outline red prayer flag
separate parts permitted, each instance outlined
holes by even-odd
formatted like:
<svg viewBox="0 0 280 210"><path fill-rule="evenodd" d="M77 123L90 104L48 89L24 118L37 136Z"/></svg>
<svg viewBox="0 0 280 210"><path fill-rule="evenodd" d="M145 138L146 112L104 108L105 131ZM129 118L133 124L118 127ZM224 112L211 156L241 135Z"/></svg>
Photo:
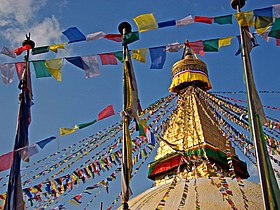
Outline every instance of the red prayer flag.
<svg viewBox="0 0 280 210"><path fill-rule="evenodd" d="M195 16L194 18L194 22L199 22L208 24L212 24L213 23L213 19L215 18L211 17L207 17L199 16Z"/></svg>
<svg viewBox="0 0 280 210"><path fill-rule="evenodd" d="M25 45L21 47L15 49L14 52L18 55L20 55L23 51L32 49L33 48L29 45Z"/></svg>
<svg viewBox="0 0 280 210"><path fill-rule="evenodd" d="M107 53L105 54L99 54L99 56L101 60L102 65L117 65L117 60L114 54L115 53Z"/></svg>
<svg viewBox="0 0 280 210"><path fill-rule="evenodd" d="M188 41L187 46L191 48L194 53L199 54L202 56L204 56L204 48L203 41L201 40L193 42L189 42Z"/></svg>
<svg viewBox="0 0 280 210"><path fill-rule="evenodd" d="M24 70L25 64L24 62L19 62L15 63L15 64L18 77L19 81L20 80L22 79L22 75Z"/></svg>
<svg viewBox="0 0 280 210"><path fill-rule="evenodd" d="M3 171L8 169L11 168L13 161L13 159L14 151L12 151L10 152L0 156L0 171Z"/></svg>
<svg viewBox="0 0 280 210"><path fill-rule="evenodd" d="M122 42L122 34L108 34L104 36L104 38L114 41L118 42Z"/></svg>
<svg viewBox="0 0 280 210"><path fill-rule="evenodd" d="M108 106L104 109L98 114L98 120L101 120L105 118L109 117L113 115L115 115L115 114L114 110L113 105L110 105Z"/></svg>
<svg viewBox="0 0 280 210"><path fill-rule="evenodd" d="M279 46L280 46L280 39L277 39L276 37L276 45Z"/></svg>

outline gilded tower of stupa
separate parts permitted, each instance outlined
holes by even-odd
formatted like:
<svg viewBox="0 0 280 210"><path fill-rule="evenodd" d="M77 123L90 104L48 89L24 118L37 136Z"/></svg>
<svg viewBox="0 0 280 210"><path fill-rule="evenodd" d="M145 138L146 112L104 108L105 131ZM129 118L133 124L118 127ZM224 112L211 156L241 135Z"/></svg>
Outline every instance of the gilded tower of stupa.
<svg viewBox="0 0 280 210"><path fill-rule="evenodd" d="M176 106L169 116L167 121L162 128L160 135L157 136L160 141L154 161L149 164L148 178L154 181L154 186L131 199L128 203L131 210L176 210L183 209L187 210L210 209L253 209L258 210L263 209L263 204L260 184L244 180L249 177L246 163L240 160L230 142L223 133L221 129L222 126L213 113L206 102L201 95L205 95L212 87L208 77L208 72L206 64L201 60L197 59L189 49L185 51L183 59L174 64L172 70L172 82L169 90L177 95Z"/></svg>

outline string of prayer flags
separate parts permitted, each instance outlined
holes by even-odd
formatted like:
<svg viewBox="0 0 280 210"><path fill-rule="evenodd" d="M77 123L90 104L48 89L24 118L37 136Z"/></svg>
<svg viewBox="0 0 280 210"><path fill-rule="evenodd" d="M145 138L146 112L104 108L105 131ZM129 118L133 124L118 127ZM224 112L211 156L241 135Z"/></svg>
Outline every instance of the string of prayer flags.
<svg viewBox="0 0 280 210"><path fill-rule="evenodd" d="M92 77L100 75L100 71L98 62L97 58L98 57L94 55L92 56L85 56L81 57L79 56L75 57L71 57L65 58L67 61L80 68L84 70L86 74L86 78L92 78Z"/></svg>
<svg viewBox="0 0 280 210"><path fill-rule="evenodd" d="M51 137L49 137L38 142L36 144L42 149L49 143L55 139L57 138L53 136Z"/></svg>
<svg viewBox="0 0 280 210"><path fill-rule="evenodd" d="M104 36L107 34L105 32L101 31L93 33L87 35L86 38L87 41L98 40L104 38Z"/></svg>
<svg viewBox="0 0 280 210"><path fill-rule="evenodd" d="M19 55L24 51L32 49L33 48L29 45L27 44L23 46L15 49L14 51L18 57L18 55Z"/></svg>
<svg viewBox="0 0 280 210"><path fill-rule="evenodd" d="M72 27L62 32L67 38L68 38L69 42L70 43L82 41L85 41L86 39L85 35L77 28L76 27Z"/></svg>
<svg viewBox="0 0 280 210"><path fill-rule="evenodd" d="M58 44L50 45L49 48L50 50L56 53L57 53L58 49L65 49L65 47L66 43L60 43L62 44Z"/></svg>
<svg viewBox="0 0 280 210"><path fill-rule="evenodd" d="M101 111L98 115L98 120L101 120L111 116L115 115L115 114L114 110L113 105L108 105L106 108Z"/></svg>
<svg viewBox="0 0 280 210"><path fill-rule="evenodd" d="M117 65L117 60L114 54L115 53L106 53L104 54L99 54L99 56L101 60L102 65Z"/></svg>
<svg viewBox="0 0 280 210"><path fill-rule="evenodd" d="M194 21L191 15L188 16L179 20L176 20L176 26L183 26L193 23Z"/></svg>
<svg viewBox="0 0 280 210"><path fill-rule="evenodd" d="M49 46L40 46L42 47L37 47L33 48L31 52L33 56L34 55L35 55L43 53L49 52Z"/></svg>
<svg viewBox="0 0 280 210"><path fill-rule="evenodd" d="M203 41L201 40L193 42L188 42L187 45L195 54L201 54L199 55L204 56L204 48Z"/></svg>
<svg viewBox="0 0 280 210"><path fill-rule="evenodd" d="M268 35L269 37L273 37L279 39L280 37L280 18L276 18L272 26L271 30Z"/></svg>
<svg viewBox="0 0 280 210"><path fill-rule="evenodd" d="M16 58L16 54L13 49L5 47L4 45L1 51L1 55L2 54L6 55L12 58Z"/></svg>
<svg viewBox="0 0 280 210"><path fill-rule="evenodd" d="M138 40L139 40L139 33L137 30L136 32L132 32L125 34L125 36L123 40L122 39L122 44L125 45L129 44Z"/></svg>
<svg viewBox="0 0 280 210"><path fill-rule="evenodd" d="M149 48L150 55L152 63L150 69L162 69L166 59L166 46L160 46L162 47Z"/></svg>
<svg viewBox="0 0 280 210"><path fill-rule="evenodd" d="M181 50L183 47L184 49L184 44L178 43L180 42L174 42L176 43L171 43L166 46L166 51L169 52L177 52Z"/></svg>
<svg viewBox="0 0 280 210"><path fill-rule="evenodd" d="M47 67L46 68L45 60L37 60L39 61L34 61L32 62L34 67L36 78L49 77L51 77L51 75Z"/></svg>
<svg viewBox="0 0 280 210"><path fill-rule="evenodd" d="M218 43L218 39L210 39L212 40L207 40L203 41L204 49L203 49L206 53L206 51L209 52L218 52L218 47L219 49Z"/></svg>
<svg viewBox="0 0 280 210"><path fill-rule="evenodd" d="M214 17L214 23L221 24L232 24L232 15L228 15L224 16Z"/></svg>
<svg viewBox="0 0 280 210"><path fill-rule="evenodd" d="M62 66L62 58L58 58L56 59L46 60L45 63L47 68L54 78L58 81L62 81L62 74L61 70Z"/></svg>
<svg viewBox="0 0 280 210"><path fill-rule="evenodd" d="M194 22L198 22L202 23L211 24L213 23L213 19L215 18L211 17L197 16L194 17Z"/></svg>
<svg viewBox="0 0 280 210"><path fill-rule="evenodd" d="M65 134L70 134L74 132L79 129L78 125L75 125L74 128L60 128L60 136L67 135Z"/></svg>
<svg viewBox="0 0 280 210"><path fill-rule="evenodd" d="M133 19L136 24L138 28L139 33L140 32L144 32L150 30L157 29L158 27L158 25L154 16L151 12L150 14L143 14L138 16L134 18Z"/></svg>
<svg viewBox="0 0 280 210"><path fill-rule="evenodd" d="M104 38L117 42L122 42L122 34L106 34L104 37Z"/></svg>
<svg viewBox="0 0 280 210"><path fill-rule="evenodd" d="M2 80L5 84L9 84L12 83L14 75L15 69L15 65L11 63L7 63L5 64L0 64L0 68Z"/></svg>
<svg viewBox="0 0 280 210"><path fill-rule="evenodd" d="M250 11L246 12L240 12L236 14L234 14L235 17L239 25L243 27L244 26L253 26L254 24L254 15L253 11Z"/></svg>
<svg viewBox="0 0 280 210"><path fill-rule="evenodd" d="M132 51L132 56L131 56L132 58L141 62L144 63L146 62L146 58L148 50L147 48L139 48L141 49L133 50Z"/></svg>
<svg viewBox="0 0 280 210"><path fill-rule="evenodd" d="M176 21L174 20L170 20L172 21L167 21L158 23L158 28L160 28L174 26L176 25Z"/></svg>

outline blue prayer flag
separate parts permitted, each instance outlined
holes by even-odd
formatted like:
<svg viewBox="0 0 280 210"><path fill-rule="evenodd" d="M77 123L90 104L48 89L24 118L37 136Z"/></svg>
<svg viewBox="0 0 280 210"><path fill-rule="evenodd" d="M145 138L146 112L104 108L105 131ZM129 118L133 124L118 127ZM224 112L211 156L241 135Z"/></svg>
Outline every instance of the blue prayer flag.
<svg viewBox="0 0 280 210"><path fill-rule="evenodd" d="M74 27L70 27L72 28L69 28L63 32L62 33L68 38L69 42L70 43L82 41L85 41L86 39L85 35L81 32L80 32L78 28Z"/></svg>
<svg viewBox="0 0 280 210"><path fill-rule="evenodd" d="M149 68L154 69L162 69L166 59L166 46L160 46L162 47L149 48L151 58L152 62L151 67Z"/></svg>
<svg viewBox="0 0 280 210"><path fill-rule="evenodd" d="M53 136L48 138L47 138L36 143L37 145L38 143L38 145L42 150L44 147L44 146L53 140L57 138Z"/></svg>
<svg viewBox="0 0 280 210"><path fill-rule="evenodd" d="M89 69L88 65L86 64L80 56L76 56L78 57L70 57L66 58L68 57L64 58L69 62L78 67L85 70Z"/></svg>
<svg viewBox="0 0 280 210"><path fill-rule="evenodd" d="M254 16L257 16L255 17L259 16L272 17L273 15L273 7L269 7L267 8L257 9L253 10Z"/></svg>
<svg viewBox="0 0 280 210"><path fill-rule="evenodd" d="M167 21L158 23L158 28L168 27L171 26L175 26L176 25L176 21L174 20L170 20L172 21Z"/></svg>

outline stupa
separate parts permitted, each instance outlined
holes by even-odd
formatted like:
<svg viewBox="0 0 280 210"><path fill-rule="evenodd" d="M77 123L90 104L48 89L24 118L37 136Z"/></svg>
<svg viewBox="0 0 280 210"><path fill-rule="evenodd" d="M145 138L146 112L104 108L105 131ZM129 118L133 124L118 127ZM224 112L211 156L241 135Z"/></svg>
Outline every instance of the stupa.
<svg viewBox="0 0 280 210"><path fill-rule="evenodd" d="M169 90L177 95L177 106L169 117L169 121L163 130L162 138L155 157L155 161L149 164L148 178L154 180L154 187L129 200L129 209L143 209L147 210L154 209L254 209L263 209L263 204L260 185L244 180L249 177L246 163L240 160L230 142L219 128L219 122L214 118L203 99L199 96L199 94L212 88L208 75L207 65L201 60L194 56L191 49L185 50L183 59L175 63L172 68L172 82Z"/></svg>

